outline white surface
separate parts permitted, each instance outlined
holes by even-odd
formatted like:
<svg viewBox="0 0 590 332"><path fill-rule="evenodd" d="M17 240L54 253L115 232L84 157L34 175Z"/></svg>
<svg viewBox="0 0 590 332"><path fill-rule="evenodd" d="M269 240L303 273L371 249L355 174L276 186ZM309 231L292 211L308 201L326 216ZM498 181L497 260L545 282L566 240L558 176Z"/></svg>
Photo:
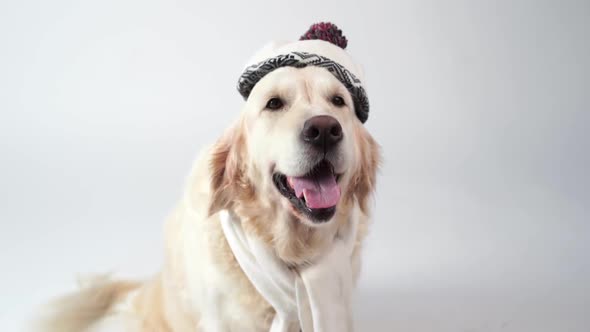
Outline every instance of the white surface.
<svg viewBox="0 0 590 332"><path fill-rule="evenodd" d="M349 38L349 50L365 67L372 110L367 126L382 145L385 159L379 182L374 223L366 246L364 270L357 301L359 331L536 331L590 331L590 232L589 157L590 6L587 1L361 1L356 3L297 1L278 5L251 0L232 3L191 1L13 1L0 4L0 195L1 245L0 330L15 331L36 304L73 287L75 274L114 271L125 276L147 276L159 268L162 257L161 224L179 196L192 160L201 146L214 140L236 115L242 102L234 87L243 64L256 49L272 39L298 38L313 21L334 20Z"/></svg>

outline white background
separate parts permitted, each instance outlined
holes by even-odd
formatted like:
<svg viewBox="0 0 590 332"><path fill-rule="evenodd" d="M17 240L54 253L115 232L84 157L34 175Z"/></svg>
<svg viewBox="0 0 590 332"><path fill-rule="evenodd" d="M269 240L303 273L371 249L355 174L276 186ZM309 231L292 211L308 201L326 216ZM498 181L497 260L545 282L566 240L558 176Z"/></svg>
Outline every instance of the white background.
<svg viewBox="0 0 590 332"><path fill-rule="evenodd" d="M0 330L16 331L37 304L74 287L75 275L112 271L121 276L148 277L162 265L162 223L180 196L186 175L199 148L214 141L237 114L243 102L234 87L243 65L256 49L272 39L297 39L311 23L328 19L340 25L349 40L349 51L365 68L372 113L366 125L381 144L385 158L378 185L374 222L367 244L356 312L360 331L446 332L481 331L590 331L590 133L590 2L584 1L309 1L274 2L252 1L190 1L3 1L0 7Z"/></svg>

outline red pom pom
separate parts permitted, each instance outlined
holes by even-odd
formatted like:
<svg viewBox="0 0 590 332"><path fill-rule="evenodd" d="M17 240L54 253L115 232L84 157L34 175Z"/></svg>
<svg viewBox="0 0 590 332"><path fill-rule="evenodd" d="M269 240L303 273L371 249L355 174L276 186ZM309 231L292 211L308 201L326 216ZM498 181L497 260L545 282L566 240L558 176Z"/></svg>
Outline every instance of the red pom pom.
<svg viewBox="0 0 590 332"><path fill-rule="evenodd" d="M331 23L327 22L320 22L312 25L306 33L302 36L301 36L300 40L313 40L317 39L326 41L345 49L347 45L347 40L345 36L343 36L342 31L335 25Z"/></svg>

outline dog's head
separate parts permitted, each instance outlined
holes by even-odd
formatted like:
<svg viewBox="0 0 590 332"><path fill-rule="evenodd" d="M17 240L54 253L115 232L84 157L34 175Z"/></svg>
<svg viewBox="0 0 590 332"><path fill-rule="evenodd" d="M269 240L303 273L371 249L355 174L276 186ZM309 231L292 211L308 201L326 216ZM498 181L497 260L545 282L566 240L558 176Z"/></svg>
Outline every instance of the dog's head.
<svg viewBox="0 0 590 332"><path fill-rule="evenodd" d="M259 213L276 216L286 211L307 226L328 225L339 209L350 208L351 204L359 204L365 211L368 198L373 189L379 157L378 146L355 115L354 102L347 88L325 68L311 66L303 68L284 67L274 70L259 81L251 92L238 122L215 146L212 164L212 188L214 193L210 213L246 201L255 201Z"/></svg>

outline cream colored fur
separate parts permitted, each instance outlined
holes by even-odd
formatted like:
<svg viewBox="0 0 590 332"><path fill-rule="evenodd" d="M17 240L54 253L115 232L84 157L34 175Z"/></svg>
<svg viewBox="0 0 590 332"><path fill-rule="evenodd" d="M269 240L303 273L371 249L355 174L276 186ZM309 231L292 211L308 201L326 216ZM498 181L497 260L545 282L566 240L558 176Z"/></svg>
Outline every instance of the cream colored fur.
<svg viewBox="0 0 590 332"><path fill-rule="evenodd" d="M348 105L354 105L344 86L323 68L310 67L302 69L281 68L268 75L257 84L235 124L212 146L203 151L191 171L184 195L166 223L166 248L165 265L160 274L146 282L128 282L100 279L84 287L77 293L64 297L51 305L35 329L48 332L111 331L183 331L267 331L275 312L255 290L238 265L223 235L218 216L219 209L230 209L241 219L245 231L256 236L273 248L277 256L289 266L311 263L327 249L325 244L343 224L352 209L360 209L362 214L353 261L355 280L360 268L360 244L366 233L368 214L368 203L375 184L375 175L379 160L378 146L355 116L352 106L336 107L329 102L334 94L342 95ZM310 166L298 137L304 121L315 115L332 115L342 124L344 136L334 168L343 175L340 180L342 195L335 216L327 223L315 225L297 212L284 197L280 195L271 180L272 171L277 170L287 174L303 174ZM266 100L277 95L286 101L285 108L274 113L264 109Z"/></svg>

